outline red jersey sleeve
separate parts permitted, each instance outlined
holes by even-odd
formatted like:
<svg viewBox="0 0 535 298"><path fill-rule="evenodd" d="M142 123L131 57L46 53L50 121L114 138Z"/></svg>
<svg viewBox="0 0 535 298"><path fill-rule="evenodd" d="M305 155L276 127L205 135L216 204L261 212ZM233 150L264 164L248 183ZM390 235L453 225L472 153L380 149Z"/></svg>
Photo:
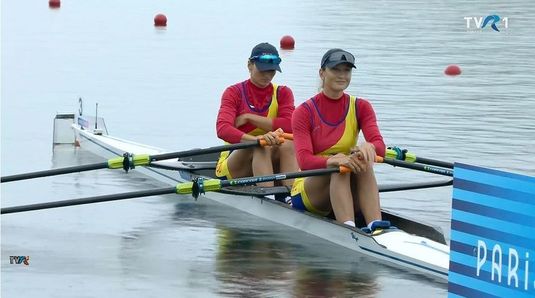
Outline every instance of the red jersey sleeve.
<svg viewBox="0 0 535 298"><path fill-rule="evenodd" d="M357 112L357 118L359 126L363 133L364 137L367 142L371 143L375 146L376 154L380 156L384 157L386 148L384 141L379 129L377 122L375 113L372 106L369 101L359 98L358 97L356 110Z"/></svg>
<svg viewBox="0 0 535 298"><path fill-rule="evenodd" d="M240 103L241 99L239 91L238 89L232 86L226 89L223 94L221 100L220 106L216 123L217 136L221 139L229 143L239 143L244 133L238 129L234 127L235 120L239 113Z"/></svg>
<svg viewBox="0 0 535 298"><path fill-rule="evenodd" d="M317 156L313 154L313 150L311 133L311 116L309 108L306 104L302 104L294 111L292 118L292 126L294 138L294 146L298 164L301 170L306 170L323 168L327 168L327 157Z"/></svg>
<svg viewBox="0 0 535 298"><path fill-rule="evenodd" d="M277 118L273 119L272 126L274 132L277 128L282 128L284 132L292 133L292 115L295 109L294 102L294 97L291 89L285 86L279 86L278 93L278 109Z"/></svg>

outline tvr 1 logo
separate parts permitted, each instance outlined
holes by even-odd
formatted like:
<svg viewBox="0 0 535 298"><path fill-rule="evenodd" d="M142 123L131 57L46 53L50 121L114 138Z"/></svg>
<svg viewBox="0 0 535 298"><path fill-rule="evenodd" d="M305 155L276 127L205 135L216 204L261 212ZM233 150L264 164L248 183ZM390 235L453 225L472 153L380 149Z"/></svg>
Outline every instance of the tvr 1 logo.
<svg viewBox="0 0 535 298"><path fill-rule="evenodd" d="M467 30L476 30L480 31L484 29L487 25L495 31L500 32L499 27L503 25L503 28L508 29L508 17L501 17L497 15L489 15L485 17L463 17L466 21L466 26Z"/></svg>
<svg viewBox="0 0 535 298"><path fill-rule="evenodd" d="M29 264L30 256L9 256L10 262L10 264L23 264L28 266Z"/></svg>

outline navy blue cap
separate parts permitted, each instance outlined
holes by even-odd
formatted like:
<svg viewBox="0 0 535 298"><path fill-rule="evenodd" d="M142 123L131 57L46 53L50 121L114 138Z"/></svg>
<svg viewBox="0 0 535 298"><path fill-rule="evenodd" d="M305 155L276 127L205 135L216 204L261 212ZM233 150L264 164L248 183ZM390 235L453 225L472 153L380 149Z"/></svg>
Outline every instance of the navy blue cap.
<svg viewBox="0 0 535 298"><path fill-rule="evenodd" d="M321 68L325 67L330 68L332 68L340 64L345 63L349 64L352 68L356 68L355 63L355 57L350 53L346 51L341 49L336 48L327 51L322 58L321 63Z"/></svg>
<svg viewBox="0 0 535 298"><path fill-rule="evenodd" d="M276 70L282 73L280 66L280 59L279 54L276 48L272 45L266 42L265 43L261 43L257 45L252 49L250 58L249 59L253 61L258 69L261 71ZM274 63L273 61L269 62L261 59L256 59L264 55L269 55L278 57L278 62Z"/></svg>

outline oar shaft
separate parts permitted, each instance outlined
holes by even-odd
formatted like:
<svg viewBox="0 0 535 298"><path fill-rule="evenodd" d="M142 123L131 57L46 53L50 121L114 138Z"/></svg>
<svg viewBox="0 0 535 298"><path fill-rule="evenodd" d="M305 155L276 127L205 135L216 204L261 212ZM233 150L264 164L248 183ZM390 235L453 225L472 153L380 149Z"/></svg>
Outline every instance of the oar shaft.
<svg viewBox="0 0 535 298"><path fill-rule="evenodd" d="M418 157L416 157L416 162L419 163L431 165L441 167L452 169L453 169L454 166L453 163L437 160L433 159Z"/></svg>
<svg viewBox="0 0 535 298"><path fill-rule="evenodd" d="M41 203L10 207L1 208L0 214L5 214L38 210L70 206L104 202L121 200L142 197L176 193L176 187L166 187L168 188L163 188L130 192L125 193L97 196L77 199L65 200L53 202Z"/></svg>
<svg viewBox="0 0 535 298"><path fill-rule="evenodd" d="M211 147L202 149L195 149L183 151L166 153L153 155L150 156L150 160L153 161L185 157L194 156L204 154L216 153L224 151L235 150L248 148L255 147L260 145L260 141L252 141L250 142L245 142L228 145L224 145Z"/></svg>
<svg viewBox="0 0 535 298"><path fill-rule="evenodd" d="M396 159L397 160L401 160L410 163L419 163L452 169L453 169L454 165L453 163L434 159L419 157L405 149L401 149L395 146L393 147L389 147L386 151L386 158Z"/></svg>
<svg viewBox="0 0 535 298"><path fill-rule="evenodd" d="M429 188L448 186L452 185L453 184L453 180L449 179L451 180L443 181L432 182L414 183L407 184L389 185L379 185L379 192L389 192L398 191L411 190Z"/></svg>
<svg viewBox="0 0 535 298"><path fill-rule="evenodd" d="M453 175L453 171L449 169L446 169L427 165L415 163L410 163L399 160L394 159L377 157L376 161L386 163L391 165L396 166L413 169L426 172L442 175L452 177Z"/></svg>
<svg viewBox="0 0 535 298"><path fill-rule="evenodd" d="M271 175L251 177L244 178L240 178L229 180L221 180L221 187L233 186L242 185L251 185L257 183L275 181L305 177L327 175L325 174L345 172L349 171L349 169L343 168L325 168L327 169L305 170L307 171L284 173Z"/></svg>
<svg viewBox="0 0 535 298"><path fill-rule="evenodd" d="M266 145L264 140L258 140L256 141L246 142L228 145L224 145L201 149L196 149L184 151L159 154L150 156L145 154L138 155L126 154L122 157L113 158L105 162L85 165L76 166L33 172L1 177L1 183L36 178L57 175L108 168L113 169L123 168L127 171L134 168L134 166L142 166L149 165L151 161L193 156L203 154L215 153L230 150L236 150ZM280 141L285 141L282 137Z"/></svg>
<svg viewBox="0 0 535 298"><path fill-rule="evenodd" d="M88 165L74 166L62 168L46 170L28 173L24 173L20 174L5 176L1 177L1 183L8 182L23 180L42 177L57 175L93 170L99 169L108 168L108 162L102 162L104 163L90 164Z"/></svg>

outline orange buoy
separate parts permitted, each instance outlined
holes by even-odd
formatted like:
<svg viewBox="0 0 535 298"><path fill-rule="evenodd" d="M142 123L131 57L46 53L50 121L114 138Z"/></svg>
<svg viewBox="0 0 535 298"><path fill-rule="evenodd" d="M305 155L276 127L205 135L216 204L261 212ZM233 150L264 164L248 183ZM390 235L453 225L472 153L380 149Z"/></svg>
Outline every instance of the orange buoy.
<svg viewBox="0 0 535 298"><path fill-rule="evenodd" d="M295 45L295 41L293 37L289 35L286 35L282 37L280 41L280 48L283 49L294 49Z"/></svg>
<svg viewBox="0 0 535 298"><path fill-rule="evenodd" d="M163 27L167 25L167 17L163 14L157 14L154 18L154 25L158 27Z"/></svg>
<svg viewBox="0 0 535 298"><path fill-rule="evenodd" d="M455 64L447 66L447 67L444 71L445 74L450 76L454 76L459 75L461 74L461 70L459 66Z"/></svg>
<svg viewBox="0 0 535 298"><path fill-rule="evenodd" d="M48 3L50 8L58 8L62 5L61 4L60 0L49 0L49 2Z"/></svg>

